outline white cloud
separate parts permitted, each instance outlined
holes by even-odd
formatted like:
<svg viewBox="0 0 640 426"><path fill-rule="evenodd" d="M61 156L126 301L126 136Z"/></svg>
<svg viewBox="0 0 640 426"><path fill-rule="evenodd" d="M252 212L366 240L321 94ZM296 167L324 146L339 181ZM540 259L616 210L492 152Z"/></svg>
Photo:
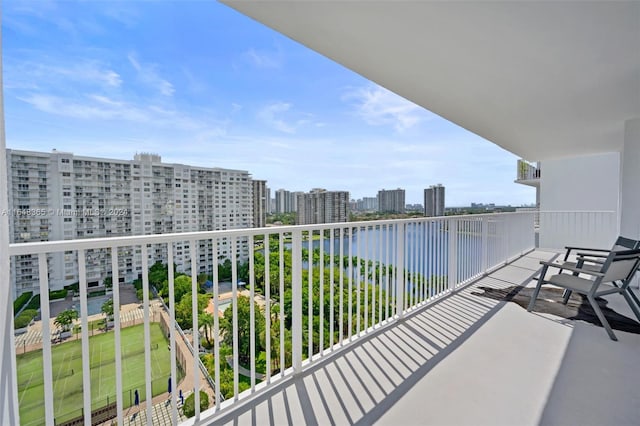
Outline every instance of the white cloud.
<svg viewBox="0 0 640 426"><path fill-rule="evenodd" d="M158 91L163 95L168 97L174 94L175 90L172 84L167 80L162 78L157 72L155 64L144 64L139 61L135 53L130 53L127 57L131 64L138 73L138 76L142 82L150 86Z"/></svg>
<svg viewBox="0 0 640 426"><path fill-rule="evenodd" d="M370 85L368 86L349 90L343 96L343 101L350 102L354 107L357 114L367 123L374 126L387 125L393 126L396 131L402 132L416 125L422 121L430 119L432 114L415 104L377 85Z"/></svg>
<svg viewBox="0 0 640 426"><path fill-rule="evenodd" d="M314 115L310 113L294 110L291 103L280 101L276 101L268 104L258 111L257 118L263 123L281 132L289 134L295 134L300 129L304 127L322 127L325 123L317 122Z"/></svg>
<svg viewBox="0 0 640 426"><path fill-rule="evenodd" d="M296 130L294 125L286 123L281 117L282 115L290 110L291 104L283 102L275 102L264 107L258 114L258 118L266 124L275 129L285 133L293 134Z"/></svg>
<svg viewBox="0 0 640 426"><path fill-rule="evenodd" d="M150 117L146 112L138 108L121 103L100 95L88 95L86 102L51 95L41 94L33 94L28 96L18 98L39 110L50 114L86 120L92 120L96 119L107 120L120 119L128 121L143 122L150 122Z"/></svg>
<svg viewBox="0 0 640 426"><path fill-rule="evenodd" d="M14 58L6 58L5 73L5 88L32 89L38 86L35 82L48 86L56 90L62 90L66 87L72 87L77 88L79 84L96 85L102 88L112 89L120 87L122 83L121 75L108 66L96 60L72 61L59 59L54 61L45 62L21 61Z"/></svg>
<svg viewBox="0 0 640 426"><path fill-rule="evenodd" d="M142 106L96 94L91 94L78 99L45 94L29 94L31 95L16 98L39 110L53 115L88 121L117 120L140 124L154 128L167 128L188 133L196 141L209 141L216 136L225 135L227 122L212 119L208 111L199 115L206 115L206 119L193 115L187 115L175 110L168 109L155 105Z"/></svg>
<svg viewBox="0 0 640 426"><path fill-rule="evenodd" d="M275 51L258 50L251 48L243 54L248 60L249 62L258 68L267 69L276 69L282 67L283 59L283 53L279 50Z"/></svg>

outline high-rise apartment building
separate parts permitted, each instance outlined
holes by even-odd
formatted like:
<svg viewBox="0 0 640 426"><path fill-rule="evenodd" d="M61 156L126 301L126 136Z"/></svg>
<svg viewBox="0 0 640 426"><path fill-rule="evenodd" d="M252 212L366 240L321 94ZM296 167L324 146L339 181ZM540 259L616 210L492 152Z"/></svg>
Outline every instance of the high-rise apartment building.
<svg viewBox="0 0 640 426"><path fill-rule="evenodd" d="M399 188L394 190L382 190L378 191L377 199L378 203L378 211L386 213L405 213L405 190Z"/></svg>
<svg viewBox="0 0 640 426"><path fill-rule="evenodd" d="M302 193L297 196L297 224L313 224L343 222L348 221L349 205L349 192L345 191L328 191L324 189L315 188L308 193Z"/></svg>
<svg viewBox="0 0 640 426"><path fill-rule="evenodd" d="M355 210L366 212L371 212L378 211L378 197L363 197L362 199L358 199L355 203Z"/></svg>
<svg viewBox="0 0 640 426"><path fill-rule="evenodd" d="M252 180L253 218L253 227L264 227L266 224L266 215L268 211L269 198L268 191L265 180Z"/></svg>
<svg viewBox="0 0 640 426"><path fill-rule="evenodd" d="M274 212L273 205L271 195L271 190L268 186L264 189L266 190L266 195L265 193L266 198L265 202L266 208L266 214L270 214Z"/></svg>
<svg viewBox="0 0 640 426"><path fill-rule="evenodd" d="M424 190L424 216L444 216L445 196L445 187L441 184L436 185L432 185Z"/></svg>
<svg viewBox="0 0 640 426"><path fill-rule="evenodd" d="M227 229L250 228L253 222L251 177L247 171L162 163L159 154L136 154L133 160L123 160L76 156L71 153L54 151L50 153L12 150L7 149L11 242L24 242ZM49 254L49 286L54 289L78 281L77 253ZM11 274L15 291L38 290L38 267L37 256L24 255L11 260ZM110 273L111 265L108 253L101 251L87 251L87 281L90 287L100 286ZM121 252L119 272L122 281L135 279L141 271L141 256L140 247ZM212 258L212 241L198 241L196 249L199 260L199 272L209 272L219 260ZM181 271L189 271L191 248L186 240L174 244L174 259ZM150 246L149 251L149 262L166 261L166 246ZM230 257L232 248L225 238L217 243L218 257ZM247 258L249 251L247 241L237 241L235 249L239 258Z"/></svg>
<svg viewBox="0 0 640 426"><path fill-rule="evenodd" d="M297 199L298 195L303 194L303 192L292 192L284 189L280 189L276 191L275 198L275 213L286 213L295 212L297 209Z"/></svg>

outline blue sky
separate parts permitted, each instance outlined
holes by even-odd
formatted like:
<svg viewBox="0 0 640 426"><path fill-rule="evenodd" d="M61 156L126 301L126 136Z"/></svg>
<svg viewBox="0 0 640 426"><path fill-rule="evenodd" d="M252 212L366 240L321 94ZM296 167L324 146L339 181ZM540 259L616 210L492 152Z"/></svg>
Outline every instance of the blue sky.
<svg viewBox="0 0 640 426"><path fill-rule="evenodd" d="M4 2L2 18L6 131L8 148L49 151L54 148L82 155L129 159L137 152L156 152L167 162L248 170L254 178L267 180L269 188L307 191L313 187L350 191L352 198L375 195L379 189L405 188L407 203L421 203L423 188L440 182L446 186L446 205L455 206L478 202L518 205L535 201L533 189L512 183L516 173L516 156L411 103L297 43L219 3L206 1L116 1L94 2L27 0Z"/></svg>

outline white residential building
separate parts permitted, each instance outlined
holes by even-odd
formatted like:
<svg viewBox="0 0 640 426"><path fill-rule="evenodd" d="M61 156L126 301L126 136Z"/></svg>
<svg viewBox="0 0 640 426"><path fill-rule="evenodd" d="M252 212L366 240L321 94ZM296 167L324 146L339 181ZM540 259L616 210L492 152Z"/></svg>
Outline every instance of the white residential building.
<svg viewBox="0 0 640 426"><path fill-rule="evenodd" d="M123 160L76 156L71 153L54 151L50 153L12 150L7 149L11 242L24 242L167 233L249 228L253 223L251 179L247 171L197 167L187 165L162 163L159 154L137 154L133 160ZM78 281L77 254L52 254L49 263L50 288L55 289ZM25 255L11 263L11 274L16 294L29 290L37 290L37 257ZM110 256L104 251L89 252L87 264L87 280L90 287L102 286L105 271L110 269ZM141 257L139 248L120 259L120 281L129 281L138 277L141 270ZM211 241L199 241L197 250L201 260L210 260L200 264L198 272L209 272L213 266ZM190 249L188 242L176 242L174 254L175 262L188 271ZM149 253L149 262L166 261L166 249L151 246ZM225 240L219 243L218 258L231 257L229 243ZM239 258L247 257L247 242L239 242L236 248Z"/></svg>
<svg viewBox="0 0 640 426"><path fill-rule="evenodd" d="M405 213L405 190L399 188L394 190L385 190L383 189L379 191L377 196L378 204L378 211L382 212L393 213Z"/></svg>
<svg viewBox="0 0 640 426"><path fill-rule="evenodd" d="M297 209L297 199L298 195L303 194L302 192L294 192L283 189L278 189L275 194L275 213L286 213L295 212Z"/></svg>
<svg viewBox="0 0 640 426"><path fill-rule="evenodd" d="M315 188L308 193L298 194L297 201L297 214L296 223L300 225L307 224L317 224L326 223L347 222L349 210L349 192L345 191L328 191L325 189Z"/></svg>

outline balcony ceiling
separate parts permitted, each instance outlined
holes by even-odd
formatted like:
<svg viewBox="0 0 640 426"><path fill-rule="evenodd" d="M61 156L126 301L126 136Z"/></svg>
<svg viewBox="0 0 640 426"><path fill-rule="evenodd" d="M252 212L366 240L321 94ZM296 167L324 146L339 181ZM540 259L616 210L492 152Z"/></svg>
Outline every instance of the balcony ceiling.
<svg viewBox="0 0 640 426"><path fill-rule="evenodd" d="M443 2L439 1L403 2L240 1L223 0L224 3L318 52L388 89L524 158L536 160L579 154L616 151L622 148L624 121L640 115L640 2Z"/></svg>

